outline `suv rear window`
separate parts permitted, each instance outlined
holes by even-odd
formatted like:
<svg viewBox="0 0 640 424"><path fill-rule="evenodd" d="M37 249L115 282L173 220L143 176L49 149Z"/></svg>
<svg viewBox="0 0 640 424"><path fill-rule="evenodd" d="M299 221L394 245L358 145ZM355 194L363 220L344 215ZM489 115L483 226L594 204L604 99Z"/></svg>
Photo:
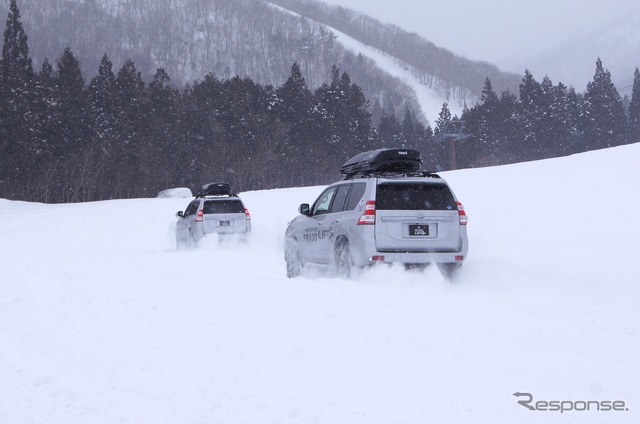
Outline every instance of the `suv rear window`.
<svg viewBox="0 0 640 424"><path fill-rule="evenodd" d="M434 183L382 183L377 186L376 203L376 209L383 210L456 210L457 208L453 195L447 185Z"/></svg>
<svg viewBox="0 0 640 424"><path fill-rule="evenodd" d="M238 199L226 199L222 200L206 200L204 203L204 207L203 214L213 214L236 213L244 213L244 208L242 202Z"/></svg>

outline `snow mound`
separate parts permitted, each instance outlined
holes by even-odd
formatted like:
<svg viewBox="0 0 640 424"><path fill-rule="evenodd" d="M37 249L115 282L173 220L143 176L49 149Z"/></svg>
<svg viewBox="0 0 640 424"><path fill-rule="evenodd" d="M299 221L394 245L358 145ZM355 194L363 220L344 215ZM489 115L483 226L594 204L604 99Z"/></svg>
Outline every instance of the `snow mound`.
<svg viewBox="0 0 640 424"><path fill-rule="evenodd" d="M188 188L184 187L180 187L178 188L174 188L163 190L158 193L157 198L188 198L193 197L192 191Z"/></svg>

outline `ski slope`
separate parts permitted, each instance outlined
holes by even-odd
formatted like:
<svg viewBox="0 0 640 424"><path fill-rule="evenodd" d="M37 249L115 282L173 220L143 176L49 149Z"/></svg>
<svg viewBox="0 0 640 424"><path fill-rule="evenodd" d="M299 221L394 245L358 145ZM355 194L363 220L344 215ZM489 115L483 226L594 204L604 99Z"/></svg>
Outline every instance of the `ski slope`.
<svg viewBox="0 0 640 424"><path fill-rule="evenodd" d="M447 283L434 268L421 273L383 267L365 271L352 280L332 279L325 269L306 269L303 278L286 279L282 238L287 222L295 216L299 203L314 201L322 186L241 193L253 217L253 232L247 243L220 243L212 236L193 251L176 251L174 238L175 212L184 209L189 199L163 198L52 205L0 200L0 423L66 424L358 423L637 423L640 419L640 279L637 262L640 228L637 223L640 144L627 146L543 161L444 173L469 215L470 254L455 283ZM531 411L516 402L515 392L530 393L536 401L593 402L624 401L624 411Z"/></svg>

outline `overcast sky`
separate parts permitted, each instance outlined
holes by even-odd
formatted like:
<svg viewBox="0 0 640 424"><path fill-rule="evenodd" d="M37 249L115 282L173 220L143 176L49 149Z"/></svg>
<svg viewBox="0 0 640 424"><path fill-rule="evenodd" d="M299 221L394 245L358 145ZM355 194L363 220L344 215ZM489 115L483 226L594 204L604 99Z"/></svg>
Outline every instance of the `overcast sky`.
<svg viewBox="0 0 640 424"><path fill-rule="evenodd" d="M329 4L339 5L363 12L381 21L394 24L423 36L428 40L455 53L474 60L485 60L495 64L503 70L522 73L526 67L531 69L525 58L534 56L541 50L549 50L564 42L610 22L625 11L640 8L640 0L610 0L606 2L590 0L537 0L533 2L524 2L516 0L460 0L454 1L412 0L323 0ZM600 53L594 51L593 62Z"/></svg>

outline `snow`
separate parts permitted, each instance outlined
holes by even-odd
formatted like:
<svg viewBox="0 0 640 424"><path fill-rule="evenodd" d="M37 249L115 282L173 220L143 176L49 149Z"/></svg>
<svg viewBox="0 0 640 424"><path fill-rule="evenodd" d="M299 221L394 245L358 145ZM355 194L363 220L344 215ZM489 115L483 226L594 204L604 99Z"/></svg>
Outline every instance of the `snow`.
<svg viewBox="0 0 640 424"><path fill-rule="evenodd" d="M393 267L367 270L352 280L332 278L319 268L298 279L286 279L283 255L283 233L300 203L314 201L322 186L240 193L253 217L253 233L246 243L220 243L212 236L192 251L175 250L175 212L187 206L188 198L137 199L54 205L0 200L0 423L96 424L105 423L489 423L502 422L633 423L640 419L640 279L636 265L640 228L637 224L640 144L543 161L444 173L469 215L470 254L455 283L447 283L435 268L419 274ZM532 412L518 404L513 392L530 392L536 400L624 401L628 411Z"/></svg>
<svg viewBox="0 0 640 424"><path fill-rule="evenodd" d="M193 196L193 195L190 189L185 187L178 187L176 188L166 189L159 192L157 196L159 198L189 198Z"/></svg>
<svg viewBox="0 0 640 424"><path fill-rule="evenodd" d="M371 60L381 69L389 75L398 79L408 86L414 93L421 110L422 115L429 123L433 124L437 119L444 103L447 103L448 107L453 116L460 116L463 110L464 102L458 99L448 100L434 89L424 84L413 74L411 70L406 64L374 47L367 45L348 35L328 25L324 24L336 36L336 40L344 47L356 55L360 54L365 57ZM271 4L272 7L295 16L300 17L301 15L281 7L277 5ZM470 95L469 101L472 103L476 100Z"/></svg>
<svg viewBox="0 0 640 424"><path fill-rule="evenodd" d="M331 27L331 31L336 35L338 41L346 48L357 54L359 54L372 60L382 69L390 75L400 80L409 86L414 92L423 114L426 119L431 123L436 122L443 105L446 102L452 115L461 116L464 104L455 99L449 100L432 88L420 82L408 67L398 62L398 60L373 47L367 45Z"/></svg>
<svg viewBox="0 0 640 424"><path fill-rule="evenodd" d="M600 57L619 88L632 83L640 45L635 31L640 15L640 3L630 0L612 0L604 4L593 0L538 0L533 4L506 0L439 2L408 0L383 1L375 0L321 0L326 4L341 6L364 13L383 22L395 24L408 31L415 32L435 44L472 60L481 60L496 64L502 70L522 74L527 68L539 82L547 74L554 83L562 82L575 87L578 92L585 91L587 83L593 80L596 59Z"/></svg>

